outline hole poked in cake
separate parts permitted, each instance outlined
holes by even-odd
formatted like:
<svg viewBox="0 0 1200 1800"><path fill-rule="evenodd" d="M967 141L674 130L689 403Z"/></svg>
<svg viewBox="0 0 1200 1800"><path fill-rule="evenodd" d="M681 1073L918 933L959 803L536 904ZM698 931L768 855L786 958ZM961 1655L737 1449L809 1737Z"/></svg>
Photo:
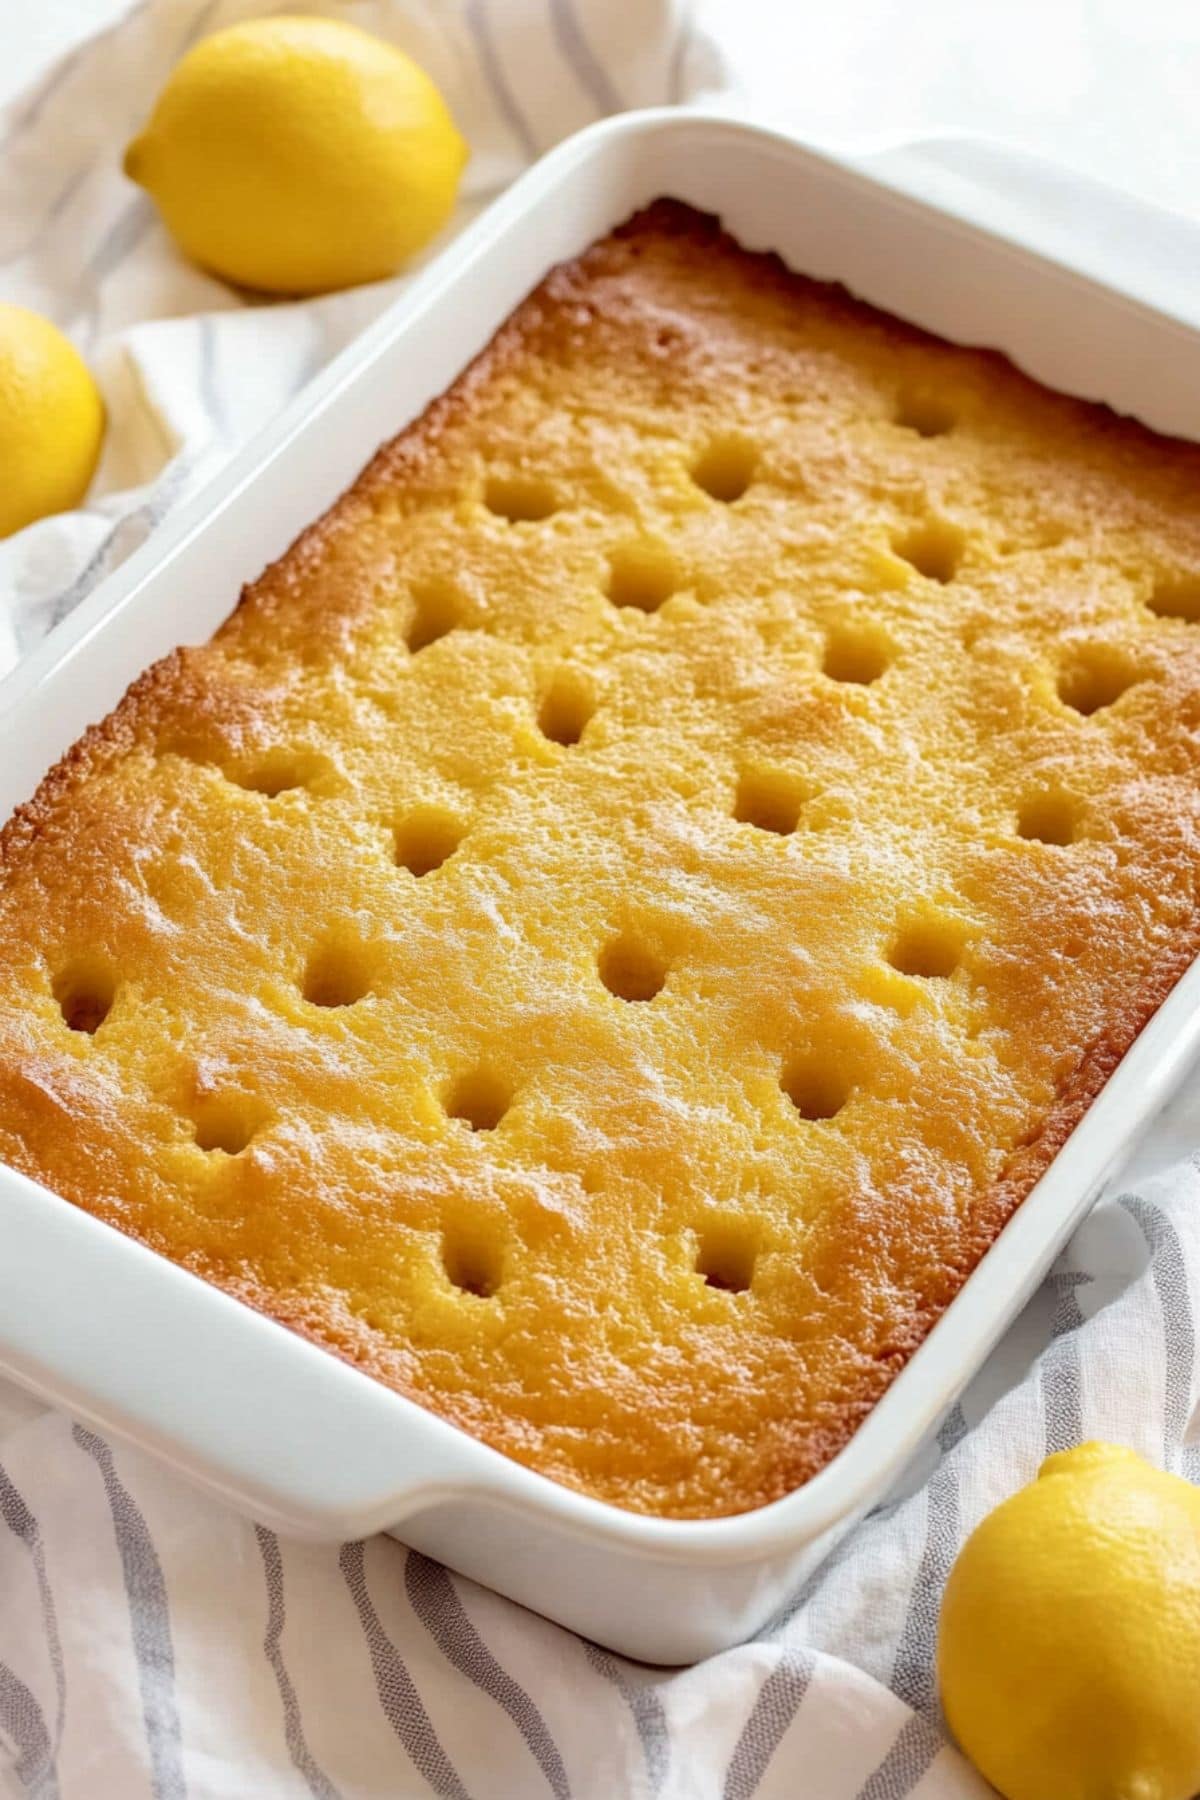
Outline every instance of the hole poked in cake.
<svg viewBox="0 0 1200 1800"><path fill-rule="evenodd" d="M733 504L745 494L754 479L758 463L758 451L749 440L737 434L723 434L710 441L691 465L690 473L692 482L711 498L723 504Z"/></svg>
<svg viewBox="0 0 1200 1800"><path fill-rule="evenodd" d="M1020 801L1017 816L1017 831L1020 838L1058 847L1065 847L1075 843L1080 834L1081 808L1074 798L1058 790L1047 789L1033 792Z"/></svg>
<svg viewBox="0 0 1200 1800"><path fill-rule="evenodd" d="M450 1084L445 1097L445 1109L448 1116L465 1124L473 1132L492 1131L499 1125L512 1104L513 1092L511 1085L494 1071L484 1067L477 1067L459 1076Z"/></svg>
<svg viewBox="0 0 1200 1800"><path fill-rule="evenodd" d="M652 1001L662 991L668 971L665 962L647 945L625 932L603 946L598 959L598 971L602 982L609 992L623 1001L641 1003Z"/></svg>
<svg viewBox="0 0 1200 1800"><path fill-rule="evenodd" d="M888 952L888 961L893 969L907 976L923 979L944 979L953 975L961 960L963 943L961 931L955 921L929 913L900 924Z"/></svg>
<svg viewBox="0 0 1200 1800"><path fill-rule="evenodd" d="M228 779L245 790L273 798L290 791L328 789L331 775L331 766L326 758L312 753L279 749L265 752L252 760L229 767L225 771Z"/></svg>
<svg viewBox="0 0 1200 1800"><path fill-rule="evenodd" d="M260 1121L257 1109L245 1096L227 1093L207 1096L198 1101L193 1112L194 1135L197 1146L204 1152L220 1152L228 1156L237 1156L245 1150L259 1127Z"/></svg>
<svg viewBox="0 0 1200 1800"><path fill-rule="evenodd" d="M929 519L897 535L893 540L893 549L896 555L924 577L944 585L953 581L959 569L966 547L965 533L959 527L946 520Z"/></svg>
<svg viewBox="0 0 1200 1800"><path fill-rule="evenodd" d="M747 1292L751 1288L759 1250L759 1231L752 1221L728 1215L715 1215L706 1219L697 1227L695 1269L709 1287L734 1294Z"/></svg>
<svg viewBox="0 0 1200 1800"><path fill-rule="evenodd" d="M404 638L411 653L416 654L447 635L463 622L464 610L462 597L450 581L434 578L414 584L411 593L411 612Z"/></svg>
<svg viewBox="0 0 1200 1800"><path fill-rule="evenodd" d="M464 835L462 824L449 810L437 806L425 806L414 810L396 826L394 837L395 860L397 864L419 878L441 868L458 849Z"/></svg>
<svg viewBox="0 0 1200 1800"><path fill-rule="evenodd" d="M312 1005L325 1009L337 1009L352 1006L372 992L373 972L368 954L361 945L338 939L333 939L317 947L310 956L304 972L301 988L304 999Z"/></svg>
<svg viewBox="0 0 1200 1800"><path fill-rule="evenodd" d="M1149 609L1159 617L1176 619L1192 624L1200 624L1200 572L1165 576L1156 580L1147 603Z"/></svg>
<svg viewBox="0 0 1200 1800"><path fill-rule="evenodd" d="M595 710L595 701L590 682L580 671L563 668L554 672L543 694L537 716L539 729L547 739L564 747L571 747L578 743Z"/></svg>
<svg viewBox="0 0 1200 1800"><path fill-rule="evenodd" d="M849 1085L830 1060L810 1053L792 1058L783 1067L780 1077L780 1088L791 1102L800 1118L813 1122L832 1120L842 1109L849 1098Z"/></svg>
<svg viewBox="0 0 1200 1800"><path fill-rule="evenodd" d="M937 437L951 432L958 423L955 410L945 396L927 388L905 386L899 391L893 416L897 424L925 438Z"/></svg>
<svg viewBox="0 0 1200 1800"><path fill-rule="evenodd" d="M837 682L870 686L885 673L893 658L892 646L882 629L865 624L844 624L833 627L827 636L822 666L825 675Z"/></svg>
<svg viewBox="0 0 1200 1800"><path fill-rule="evenodd" d="M776 835L787 836L796 830L803 807L811 796L809 786L803 779L784 769L760 766L743 770L737 784L733 816L736 821Z"/></svg>
<svg viewBox="0 0 1200 1800"><path fill-rule="evenodd" d="M451 1285L464 1294L480 1300L490 1299L497 1293L503 1278L503 1249L483 1222L464 1220L449 1221L443 1230L441 1251L444 1270Z"/></svg>
<svg viewBox="0 0 1200 1800"><path fill-rule="evenodd" d="M115 999L116 983L111 971L101 959L92 957L74 958L64 966L53 979L52 991L68 1030L89 1036L94 1035L109 1015Z"/></svg>
<svg viewBox="0 0 1200 1800"><path fill-rule="evenodd" d="M1114 704L1139 678L1139 672L1120 651L1111 646L1098 644L1077 648L1059 668L1056 685L1058 696L1064 705L1087 718Z"/></svg>
<svg viewBox="0 0 1200 1800"><path fill-rule="evenodd" d="M549 482L535 474L490 475L484 485L483 503L491 513L511 523L538 522L549 517L558 510L557 494Z"/></svg>
<svg viewBox="0 0 1200 1800"><path fill-rule="evenodd" d="M678 588L680 581L679 565L667 546L650 539L636 539L620 547L611 555L606 593L615 607L631 607L649 614L657 611Z"/></svg>

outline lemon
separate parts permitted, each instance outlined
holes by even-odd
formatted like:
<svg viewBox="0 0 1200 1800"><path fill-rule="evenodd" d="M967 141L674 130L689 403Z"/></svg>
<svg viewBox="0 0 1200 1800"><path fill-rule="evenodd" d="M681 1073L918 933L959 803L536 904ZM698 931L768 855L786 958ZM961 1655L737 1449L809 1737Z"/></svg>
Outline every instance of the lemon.
<svg viewBox="0 0 1200 1800"><path fill-rule="evenodd" d="M97 464L104 428L104 405L88 368L70 341L48 319L19 306L0 302L0 523L0 538L9 535L42 516L72 508L83 498Z"/></svg>
<svg viewBox="0 0 1200 1800"><path fill-rule="evenodd" d="M451 212L468 150L438 90L422 69L403 53L351 25L326 19L282 16L237 24L199 42L176 66L159 95L147 126L125 151L124 171L149 192L177 243L197 263L232 282L268 292L302 294L343 287L388 276L438 231Z"/></svg>
<svg viewBox="0 0 1200 1800"><path fill-rule="evenodd" d="M1035 1481L992 1511L965 1543L947 1583L940 1623L938 1664L945 1715L962 1749L1007 1800L1189 1800L1200 1788L1200 1493L1179 1477L1161 1472L1127 1449L1095 1441L1048 1458Z"/></svg>

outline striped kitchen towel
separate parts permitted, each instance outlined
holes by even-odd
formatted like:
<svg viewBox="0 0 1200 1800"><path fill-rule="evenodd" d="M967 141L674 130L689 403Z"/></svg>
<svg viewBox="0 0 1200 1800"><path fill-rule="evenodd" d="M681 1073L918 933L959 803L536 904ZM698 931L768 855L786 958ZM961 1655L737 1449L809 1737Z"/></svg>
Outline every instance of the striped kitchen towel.
<svg viewBox="0 0 1200 1800"><path fill-rule="evenodd" d="M432 1794L490 1800L902 1800L975 1800L989 1792L947 1741L938 1716L933 1653L941 1586L964 1534L1050 1452L1090 1434L1121 1440L1200 1480L1192 1423L1198 1384L1195 1315L1200 1268L1200 1173L1185 1151L1200 1140L1200 1083L1179 1102L1121 1196L1092 1214L1014 1329L895 1491L752 1642L688 1671L650 1671L584 1642L385 1539L325 1548L288 1543L196 1495L151 1463L0 1385L0 1786L41 1800L395 1800ZM143 0L110 32L83 42L1 119L0 293L49 313L73 334L102 374L112 424L103 466L86 507L0 543L0 671L9 666L396 293L396 282L299 305L254 306L178 260L146 200L121 180L118 153L171 64L195 37L263 8L230 0ZM395 39L431 69L470 132L474 151L462 219L565 132L617 107L693 97L721 82L715 50L670 0L384 0L319 8L286 0L286 11L329 10ZM22 25L0 12L0 37Z"/></svg>

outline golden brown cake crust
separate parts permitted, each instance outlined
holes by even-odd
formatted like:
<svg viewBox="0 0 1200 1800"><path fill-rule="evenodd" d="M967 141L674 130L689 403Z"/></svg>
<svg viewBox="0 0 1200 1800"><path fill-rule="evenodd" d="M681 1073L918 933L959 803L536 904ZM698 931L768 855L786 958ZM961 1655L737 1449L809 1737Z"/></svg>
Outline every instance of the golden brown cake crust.
<svg viewBox="0 0 1200 1800"><path fill-rule="evenodd" d="M622 1506L684 1518L740 1511L786 1494L837 1452L935 1321L1196 952L1200 745L1200 451L1034 385L995 354L948 346L739 246L689 208L662 201L543 282L452 389L376 457L349 493L249 589L212 644L166 657L74 748L0 834L0 1156L63 1195L536 1469Z"/></svg>

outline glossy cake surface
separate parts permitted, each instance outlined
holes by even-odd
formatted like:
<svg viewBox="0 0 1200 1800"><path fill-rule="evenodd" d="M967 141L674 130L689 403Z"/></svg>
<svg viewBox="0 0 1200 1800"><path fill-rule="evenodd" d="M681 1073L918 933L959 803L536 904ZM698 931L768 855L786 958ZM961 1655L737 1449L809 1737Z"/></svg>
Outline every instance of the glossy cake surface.
<svg viewBox="0 0 1200 1800"><path fill-rule="evenodd" d="M836 1453L949 1300L1196 949L1200 770L1200 452L1040 389L995 356L949 347L740 249L694 212L663 202L544 282L452 391L378 457L340 504L255 584L213 642L158 664L50 776L0 839L0 1157L535 1469L620 1505L684 1518L739 1511L783 1495Z"/></svg>

